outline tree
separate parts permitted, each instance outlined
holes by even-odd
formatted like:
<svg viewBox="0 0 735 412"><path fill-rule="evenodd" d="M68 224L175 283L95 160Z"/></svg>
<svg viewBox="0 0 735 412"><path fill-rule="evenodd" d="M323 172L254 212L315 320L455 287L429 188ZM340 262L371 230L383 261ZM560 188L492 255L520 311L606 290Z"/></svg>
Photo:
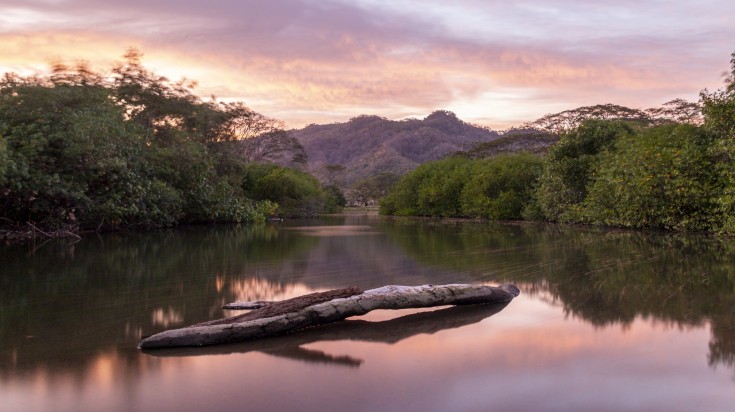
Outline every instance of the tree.
<svg viewBox="0 0 735 412"><path fill-rule="evenodd" d="M288 132L281 130L274 130L255 137L225 143L222 145L235 153L242 159L247 162L264 163L270 163L286 167L304 169L307 160L307 156L304 148L298 140Z"/></svg>
<svg viewBox="0 0 735 412"><path fill-rule="evenodd" d="M223 114L223 119L217 126L213 136L208 140L213 141L221 141L244 140L250 139L267 134L283 132L283 123L279 121L265 116L250 109L241 102L233 102L231 103L218 103L215 108Z"/></svg>
<svg viewBox="0 0 735 412"><path fill-rule="evenodd" d="M323 187L323 190L327 196L327 205L333 205L336 207L331 208L329 206L327 211L331 212L343 208L347 205L347 202L343 192L338 186L334 185L328 185Z"/></svg>
<svg viewBox="0 0 735 412"><path fill-rule="evenodd" d="M384 172L359 181L352 186L350 190L350 196L353 202L366 206L373 202L378 202L389 194L399 179L399 176L392 173Z"/></svg>
<svg viewBox="0 0 735 412"><path fill-rule="evenodd" d="M727 218L723 226L723 231L735 233L735 51L731 56L730 65L730 72L726 73L725 88L711 93L705 89L700 94L700 99L702 103L702 110L704 117L704 127L718 138L715 150L720 160L718 165L728 182L718 197L721 210Z"/></svg>
<svg viewBox="0 0 735 412"><path fill-rule="evenodd" d="M340 164L327 164L325 168L328 174L327 179L329 185L335 184L336 179L341 173L345 171L345 167Z"/></svg>
<svg viewBox="0 0 735 412"><path fill-rule="evenodd" d="M204 103L191 92L195 83L184 81L174 83L145 69L141 64L139 52L131 48L125 56L126 61L116 66L111 79L94 72L83 61L72 68L58 62L48 77L6 74L0 82L0 212L4 223L24 224L28 221L47 229L74 227L93 229L138 226L159 226L187 222L226 222L259 220L272 211L274 205L267 201L255 202L244 195L241 183L244 172L243 161L215 149L221 140L235 140L233 123L253 121L250 131L273 124L240 104Z"/></svg>
<svg viewBox="0 0 735 412"><path fill-rule="evenodd" d="M475 217L493 219L522 219L528 207L533 207L535 189L542 170L542 161L537 157L529 154L500 155L492 159L474 160L456 157L427 163L406 175L396 184L394 189L380 203L380 214L446 217Z"/></svg>
<svg viewBox="0 0 735 412"><path fill-rule="evenodd" d="M554 221L572 221L577 219L577 206L586 198L588 185L591 180L591 173L597 161L600 153L614 146L615 141L621 136L632 133L633 129L626 123L618 121L587 120L575 129L563 135L558 144L552 147L544 161L544 171L541 177L537 195L540 207L547 219Z"/></svg>
<svg viewBox="0 0 735 412"><path fill-rule="evenodd" d="M425 163L402 177L393 190L380 203L380 213L387 215L412 216L459 216L461 207L458 200L467 178L469 164L466 159L454 158L449 158L443 160Z"/></svg>
<svg viewBox="0 0 735 412"><path fill-rule="evenodd" d="M145 153L146 148L140 127L126 120L124 111L111 99L110 90L103 86L90 83L59 81L61 75L56 71L56 83L39 79L17 82L11 79L0 84L0 132L4 137L7 151L13 166L7 173L7 189L0 194L0 209L5 218L17 222L32 221L49 228L57 228L63 225L99 226L105 223L114 225L153 222L166 224L177 220L180 212L180 199L169 186L149 175L149 169Z"/></svg>
<svg viewBox="0 0 735 412"><path fill-rule="evenodd" d="M659 124L669 123L684 124L692 124L697 125L701 124L703 120L702 115L702 109L700 104L696 102L690 102L683 99L675 99L665 103L659 108L650 108L645 111L654 123Z"/></svg>
<svg viewBox="0 0 735 412"><path fill-rule="evenodd" d="M592 223L624 227L704 231L718 230L722 225L724 217L716 200L725 183L717 165L718 161L712 150L715 136L703 129L688 125L667 125L647 129L638 134L622 136L615 144L615 149L601 153L588 195L584 202L582 214Z"/></svg>
<svg viewBox="0 0 735 412"><path fill-rule="evenodd" d="M152 132L146 137L152 142L160 144L171 144L185 136L194 138L200 141L204 141L208 131L199 126L197 109L202 106L192 91L196 83L183 80L174 84L165 77L156 75L144 68L141 61L143 54L136 49L130 47L124 56L125 61L113 68L114 77L112 87L115 99L125 110L128 117L146 130Z"/></svg>
<svg viewBox="0 0 735 412"><path fill-rule="evenodd" d="M6 139L0 134L0 187L5 187L6 183L5 178L6 173L13 167L8 150Z"/></svg>
<svg viewBox="0 0 735 412"><path fill-rule="evenodd" d="M242 183L242 187L246 195L256 200L265 200L277 203L279 215L288 217L311 216L327 212L335 211L338 207L337 203L340 199L331 192L325 192L321 187L318 180L313 176L301 171L282 167L270 164L254 164L248 165L246 175Z"/></svg>
<svg viewBox="0 0 735 412"><path fill-rule="evenodd" d="M471 170L469 179L461 194L462 214L466 216L499 220L519 220L524 218L524 211L528 208L534 207L534 193L543 169L543 164L541 158L528 154L499 155L491 159L475 161Z"/></svg>
<svg viewBox="0 0 735 412"><path fill-rule="evenodd" d="M528 128L544 130L557 134L567 133L577 128L585 121L594 120L620 121L637 123L645 125L651 124L652 120L647 112L640 110L612 104L601 104L603 105L585 106L553 114L548 114L535 121L525 124L524 127Z"/></svg>
<svg viewBox="0 0 735 412"><path fill-rule="evenodd" d="M735 94L735 52L731 53L730 66L730 71L725 73L725 78L726 92L731 95Z"/></svg>

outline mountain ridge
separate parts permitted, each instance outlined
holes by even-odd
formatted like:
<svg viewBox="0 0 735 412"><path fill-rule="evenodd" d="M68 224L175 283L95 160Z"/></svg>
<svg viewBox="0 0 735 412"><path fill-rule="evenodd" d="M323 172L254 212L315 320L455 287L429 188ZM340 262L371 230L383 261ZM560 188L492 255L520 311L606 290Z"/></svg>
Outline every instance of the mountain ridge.
<svg viewBox="0 0 735 412"><path fill-rule="evenodd" d="M440 159L457 152L468 150L475 144L490 142L502 136L499 132L462 121L452 111L438 110L423 119L390 120L379 116L363 115L353 118L346 122L323 125L312 124L302 129L289 130L289 133L299 141L305 149L308 159L307 170L324 182L337 184L342 187L347 187L363 179L383 173L401 175L428 161ZM328 170L327 166L332 166L332 173Z"/></svg>

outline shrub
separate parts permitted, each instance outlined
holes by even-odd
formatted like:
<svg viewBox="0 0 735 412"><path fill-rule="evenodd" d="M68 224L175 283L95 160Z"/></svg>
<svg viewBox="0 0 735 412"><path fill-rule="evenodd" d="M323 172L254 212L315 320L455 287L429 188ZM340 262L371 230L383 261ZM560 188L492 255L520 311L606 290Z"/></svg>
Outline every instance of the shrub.
<svg viewBox="0 0 735 412"><path fill-rule="evenodd" d="M536 157L525 153L515 155L504 155L484 160L472 160L458 157L423 164L405 176L396 184L395 188L381 203L380 213L389 215L451 217L479 217L493 219L521 219L526 209L533 206L535 189L542 170L542 161Z"/></svg>
<svg viewBox="0 0 735 412"><path fill-rule="evenodd" d="M381 201L381 213L391 215L414 216L462 216L461 209L460 196L469 175L470 161L459 158L450 158L443 160L425 163L402 178L396 185L393 191Z"/></svg>
<svg viewBox="0 0 735 412"><path fill-rule="evenodd" d="M338 210L337 199L332 194L322 190L319 181L311 175L301 171L268 164L253 164L247 167L247 172L243 180L242 185L245 195L257 200L267 200L278 204L278 214L291 217L310 216Z"/></svg>
<svg viewBox="0 0 735 412"><path fill-rule="evenodd" d="M716 139L713 134L694 126L680 125L676 126L661 126L647 129L639 134L623 137L615 144L615 149L602 154L590 190L589 196L584 203L583 217L592 223L639 228L655 228L679 230L717 230L722 224L724 216L719 209L716 197L722 191L725 182L717 166L718 161L711 150Z"/></svg>
<svg viewBox="0 0 735 412"><path fill-rule="evenodd" d="M488 160L483 160L474 162L469 179L461 194L462 214L472 217L479 217L500 220L516 220L524 218L524 211L533 208L534 194L538 181L543 169L543 163L538 157L528 154L501 155Z"/></svg>
<svg viewBox="0 0 735 412"><path fill-rule="evenodd" d="M558 144L551 149L545 159L544 169L537 195L540 207L547 219L554 221L572 221L578 219L578 205L585 199L592 170L596 163L600 152L613 146L616 140L621 136L630 134L633 130L628 124L618 121L588 120L575 129L562 136Z"/></svg>

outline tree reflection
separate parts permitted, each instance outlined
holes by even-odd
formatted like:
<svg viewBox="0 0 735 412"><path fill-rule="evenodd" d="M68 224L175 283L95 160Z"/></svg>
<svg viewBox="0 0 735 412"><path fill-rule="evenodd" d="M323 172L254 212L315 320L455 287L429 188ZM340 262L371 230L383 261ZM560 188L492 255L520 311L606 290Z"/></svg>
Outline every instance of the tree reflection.
<svg viewBox="0 0 735 412"><path fill-rule="evenodd" d="M674 234L601 230L586 228L524 224L507 225L458 222L434 222L425 226L398 220L385 222L383 226L408 252L427 264L446 267L455 271L472 272L478 279L500 283L511 281L522 285L524 293L534 294L548 292L555 301L561 303L566 314L577 317L599 327L618 325L628 328L637 317L651 318L685 328L711 324L710 365L723 364L731 367L735 365L735 248L733 240ZM464 259L446 259L461 254Z"/></svg>
<svg viewBox="0 0 735 412"><path fill-rule="evenodd" d="M207 321L222 316L221 304L237 300L276 300L316 290L356 285L365 289L392 283L414 284L463 282L518 283L525 295L548 297L562 306L565 313L599 327L628 326L641 316L685 329L710 324L709 364L735 368L735 246L732 240L652 233L607 231L546 225L361 218L296 223L300 225L350 224L375 226L382 234L329 237L307 236L300 230L286 230L274 225L248 226L196 227L145 233L111 234L74 243L50 242L34 251L33 246L5 247L0 253L0 378L44 369L80 375L103 354L113 354L123 374L134 374L137 369L153 365L142 361L135 347L142 334L151 334L170 327ZM371 324L355 321L261 343L210 349L226 351L268 351L292 358L349 365L360 360L304 350L302 345L311 341L361 338L381 341L381 335L398 337L427 332L429 326L446 329L449 321L468 322L482 313L447 312L446 320L415 318Z"/></svg>
<svg viewBox="0 0 735 412"><path fill-rule="evenodd" d="M18 246L0 250L0 334L0 371L32 370L40 366L76 370L103 348L134 356L127 348L134 348L142 333L159 331L168 327L205 321L222 315L221 305L240 298L237 287L222 287L239 283L244 275L252 279L259 279L276 294L293 286L303 272L297 263L287 272L280 262L304 260L293 258L306 253L317 243L316 239L292 235L274 226L256 225L243 227L190 228L149 233L114 234L73 244L62 242L49 243L34 252L30 246Z"/></svg>

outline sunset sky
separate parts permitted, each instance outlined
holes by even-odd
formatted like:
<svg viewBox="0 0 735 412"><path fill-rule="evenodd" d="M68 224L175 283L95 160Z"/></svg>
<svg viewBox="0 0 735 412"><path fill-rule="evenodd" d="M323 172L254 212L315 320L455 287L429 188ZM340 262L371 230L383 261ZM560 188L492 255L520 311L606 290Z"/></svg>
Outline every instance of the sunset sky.
<svg viewBox="0 0 735 412"><path fill-rule="evenodd" d="M640 108L654 107L677 97L696 101L702 88L719 89L735 45L735 3L731 0L604 0L600 1L552 0L505 1L483 0L191 0L0 0L0 72L14 71L23 74L46 71L51 62L85 60L98 70L108 70L132 46L144 52L144 65L175 80L185 77L199 82L196 92L204 97L243 101L258 112L284 121L288 127L300 127L312 123L341 122L360 114L374 114L393 119L424 117L438 108L454 111L461 119L500 130L551 113L586 105L612 103Z"/></svg>

